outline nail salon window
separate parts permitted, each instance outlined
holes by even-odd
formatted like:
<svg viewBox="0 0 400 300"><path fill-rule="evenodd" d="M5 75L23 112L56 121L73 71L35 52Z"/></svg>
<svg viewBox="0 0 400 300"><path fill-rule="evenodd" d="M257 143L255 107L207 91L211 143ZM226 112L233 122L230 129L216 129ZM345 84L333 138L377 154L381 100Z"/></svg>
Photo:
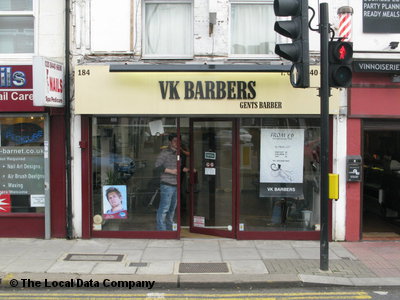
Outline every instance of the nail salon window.
<svg viewBox="0 0 400 300"><path fill-rule="evenodd" d="M44 117L0 117L0 130L1 134L0 149L0 192L2 201L0 203L0 214L13 213L44 213L45 199L45 154L44 150L45 140L45 122Z"/></svg>

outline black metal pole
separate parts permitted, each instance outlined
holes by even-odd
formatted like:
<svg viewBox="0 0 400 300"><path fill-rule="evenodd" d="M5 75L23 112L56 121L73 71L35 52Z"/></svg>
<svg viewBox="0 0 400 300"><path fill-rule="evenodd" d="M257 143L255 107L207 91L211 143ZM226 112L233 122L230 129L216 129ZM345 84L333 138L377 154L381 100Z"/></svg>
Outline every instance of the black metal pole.
<svg viewBox="0 0 400 300"><path fill-rule="evenodd" d="M71 134L70 128L71 124L70 121L71 117L70 92L70 40L70 0L66 0L65 3L65 84L64 88L65 90L64 94L65 98L65 132L66 154L66 190L67 204L66 229L67 239L73 239L72 212L72 196L71 173L71 140L70 142Z"/></svg>
<svg viewBox="0 0 400 300"><path fill-rule="evenodd" d="M329 255L328 226L328 200L329 178L328 174L329 170L329 118L329 98L330 94L329 79L328 43L329 39L329 22L328 3L320 3L320 54L321 60L320 64L321 78L320 86L321 128L321 132L320 175L320 219L321 223L320 242L320 269L326 272L329 268Z"/></svg>

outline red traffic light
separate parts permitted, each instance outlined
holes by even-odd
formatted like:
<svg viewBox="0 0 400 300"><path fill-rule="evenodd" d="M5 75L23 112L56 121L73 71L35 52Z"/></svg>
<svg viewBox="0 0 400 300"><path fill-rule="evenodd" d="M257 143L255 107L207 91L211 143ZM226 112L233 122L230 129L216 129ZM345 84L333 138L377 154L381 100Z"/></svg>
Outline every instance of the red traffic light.
<svg viewBox="0 0 400 300"><path fill-rule="evenodd" d="M353 48L352 43L346 42L341 42L337 41L339 42L331 42L329 51L330 53L330 62L333 63L347 64L351 62L353 57Z"/></svg>
<svg viewBox="0 0 400 300"><path fill-rule="evenodd" d="M351 42L331 41L329 44L329 54L328 52L329 60L329 87L347 87L351 86L352 76L352 70L353 46Z"/></svg>

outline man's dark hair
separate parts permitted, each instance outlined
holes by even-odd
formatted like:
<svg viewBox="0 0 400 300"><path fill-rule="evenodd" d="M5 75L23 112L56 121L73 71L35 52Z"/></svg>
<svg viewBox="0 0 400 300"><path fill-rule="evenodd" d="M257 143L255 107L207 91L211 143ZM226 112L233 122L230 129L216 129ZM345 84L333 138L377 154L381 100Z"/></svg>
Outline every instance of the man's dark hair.
<svg viewBox="0 0 400 300"><path fill-rule="evenodd" d="M177 138L177 134L175 133L170 133L168 137L168 140L171 141L175 138Z"/></svg>
<svg viewBox="0 0 400 300"><path fill-rule="evenodd" d="M121 193L118 189L114 187L111 187L107 189L106 192L106 197L108 201L108 195L113 192L115 192L121 199L122 197Z"/></svg>

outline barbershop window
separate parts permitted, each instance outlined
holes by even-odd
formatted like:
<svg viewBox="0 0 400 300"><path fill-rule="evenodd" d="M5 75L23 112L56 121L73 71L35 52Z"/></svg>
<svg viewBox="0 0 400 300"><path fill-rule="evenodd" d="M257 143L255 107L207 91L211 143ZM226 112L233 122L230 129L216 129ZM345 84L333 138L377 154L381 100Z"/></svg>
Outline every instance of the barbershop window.
<svg viewBox="0 0 400 300"><path fill-rule="evenodd" d="M44 126L44 117L0 117L0 130L1 134L0 147L0 193L2 200L0 204L0 214L11 213L44 213L45 201L45 158L44 147L45 143Z"/></svg>
<svg viewBox="0 0 400 300"><path fill-rule="evenodd" d="M0 0L0 54L23 53L34 53L34 21L32 0Z"/></svg>
<svg viewBox="0 0 400 300"><path fill-rule="evenodd" d="M92 199L93 217L93 230L102 231L157 231L156 217L160 199L160 173L155 167L156 160L161 151L168 146L169 142L168 138L170 133L176 133L176 118L106 117L94 117L92 123L92 186L93 195ZM176 213L174 219L174 226L168 230L176 230Z"/></svg>
<svg viewBox="0 0 400 300"><path fill-rule="evenodd" d="M320 128L318 119L311 118L307 119L299 118L242 118L241 122L240 135L240 176L241 198L240 209L240 227L245 231L312 231L319 230L320 218L319 209L320 177Z"/></svg>
<svg viewBox="0 0 400 300"><path fill-rule="evenodd" d="M144 0L144 21L143 52L144 58L192 58L193 54L193 12L192 1L164 1Z"/></svg>
<svg viewBox="0 0 400 300"><path fill-rule="evenodd" d="M274 54L275 40L275 33L273 29L274 27L275 17L273 9L273 1L257 1L235 0L231 0L230 22L230 54L233 56L248 56L253 57L259 55L263 55Z"/></svg>

